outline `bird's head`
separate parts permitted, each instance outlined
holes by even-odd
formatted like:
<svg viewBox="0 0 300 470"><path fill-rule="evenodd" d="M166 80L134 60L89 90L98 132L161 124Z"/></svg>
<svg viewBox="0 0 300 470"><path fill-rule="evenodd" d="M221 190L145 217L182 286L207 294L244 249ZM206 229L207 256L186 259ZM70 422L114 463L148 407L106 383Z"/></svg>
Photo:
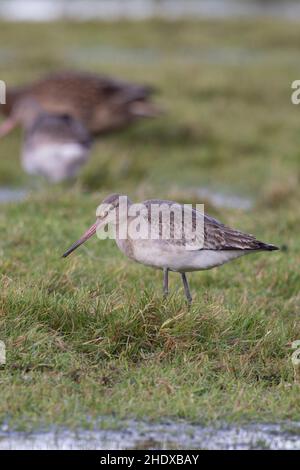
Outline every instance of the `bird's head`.
<svg viewBox="0 0 300 470"><path fill-rule="evenodd" d="M95 234L100 232L106 225L111 224L116 226L121 223L127 217L129 204L131 206L131 202L127 196L118 194L112 194L104 199L98 207L96 211L96 222L84 233L82 237L75 242L63 255L63 257L66 257Z"/></svg>

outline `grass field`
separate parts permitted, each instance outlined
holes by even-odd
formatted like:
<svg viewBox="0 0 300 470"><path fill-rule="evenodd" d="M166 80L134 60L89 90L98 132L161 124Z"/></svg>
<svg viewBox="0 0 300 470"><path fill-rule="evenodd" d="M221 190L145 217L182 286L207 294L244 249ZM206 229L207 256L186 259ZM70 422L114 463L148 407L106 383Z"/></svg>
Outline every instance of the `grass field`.
<svg viewBox="0 0 300 470"><path fill-rule="evenodd" d="M70 426L85 425L100 415L160 419L165 417L184 418L194 422L300 419L300 396L291 361L291 342L300 338L300 240L299 182L300 178L300 108L291 104L291 81L300 78L299 48L300 30L298 25L272 22L184 22L170 23L154 21L146 23L32 24L0 24L1 79L15 85L57 68L83 68L152 84L160 90L156 100L167 109L166 115L97 142L91 160L74 186L41 187L22 203L1 206L0 219L0 338L7 346L7 364L0 369L0 422L7 421L17 427L56 423ZM189 275L195 304L188 311L178 275L171 275L171 297L165 302L161 295L162 273L130 262L119 253L113 241L93 240L65 261L60 255L94 220L97 206L109 192L125 192L135 201L153 197L175 198L184 202L204 202L209 213L226 223L254 234L260 239L285 247L283 251L248 256L218 269ZM20 135L17 131L0 143L0 186L29 187L34 183L23 174L19 164ZM253 199L253 208L249 210L216 207L210 200L197 200L194 190L203 188Z"/></svg>

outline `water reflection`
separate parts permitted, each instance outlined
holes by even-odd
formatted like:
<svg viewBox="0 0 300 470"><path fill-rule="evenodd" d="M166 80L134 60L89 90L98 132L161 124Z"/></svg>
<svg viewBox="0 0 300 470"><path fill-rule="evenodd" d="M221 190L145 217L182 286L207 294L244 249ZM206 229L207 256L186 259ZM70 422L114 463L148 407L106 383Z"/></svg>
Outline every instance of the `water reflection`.
<svg viewBox="0 0 300 470"><path fill-rule="evenodd" d="M69 450L74 449L89 449L93 450L112 449L134 449L138 448L149 449L227 449L288 449L293 450L300 449L300 423L266 424L252 424L240 426L228 425L216 428L199 426L182 422L170 422L155 424L131 420L120 422L118 429L82 430L72 431L65 429L52 429L47 431L30 433L20 432L13 432L0 428L0 450L9 449L17 449L21 450L32 449L38 450L51 449Z"/></svg>

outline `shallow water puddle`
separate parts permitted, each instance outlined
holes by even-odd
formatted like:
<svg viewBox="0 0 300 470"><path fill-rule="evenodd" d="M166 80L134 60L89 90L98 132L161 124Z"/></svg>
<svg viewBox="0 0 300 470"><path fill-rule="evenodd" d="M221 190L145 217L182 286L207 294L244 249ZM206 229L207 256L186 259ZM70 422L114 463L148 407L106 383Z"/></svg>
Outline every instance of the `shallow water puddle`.
<svg viewBox="0 0 300 470"><path fill-rule="evenodd" d="M199 188L195 187L179 188L173 188L170 193L170 198L175 200L180 199L187 201L189 199L196 200L198 204L208 203L216 208L221 209L233 209L245 211L251 210L254 206L255 200L249 197L244 196L226 191L216 191L210 187L203 186Z"/></svg>
<svg viewBox="0 0 300 470"><path fill-rule="evenodd" d="M239 209L242 210L249 210L253 207L254 203L252 199L232 194L223 193L214 191L209 188L202 187L204 188L195 189L194 193L201 201L201 198L208 200L211 204L217 208Z"/></svg>
<svg viewBox="0 0 300 470"><path fill-rule="evenodd" d="M0 428L0 450L9 449L42 449L61 449L65 450L80 449L100 450L105 449L133 449L137 448L150 449L180 449L184 448L203 449L300 449L300 423L264 424L253 424L238 426L205 427L181 422L168 422L155 424L131 420L120 422L118 429L79 430L75 431L56 428L43 432L34 432L30 433L7 431L4 427Z"/></svg>
<svg viewBox="0 0 300 470"><path fill-rule="evenodd" d="M177 49L173 54L169 52L165 53L161 50L157 48L143 47L118 47L109 45L90 46L71 48L66 48L64 52L65 58L82 65L87 65L97 63L109 64L120 63L135 65L142 64L151 66L167 60L187 64L201 64L234 66L246 64L297 64L299 58L298 51L291 51L283 54L282 51L271 51L267 49L254 50L249 48L227 47L207 48L203 50L192 48Z"/></svg>
<svg viewBox="0 0 300 470"><path fill-rule="evenodd" d="M172 19L188 17L219 18L268 16L293 20L300 20L300 7L299 2L292 0L286 0L285 2L257 0L187 0L183 1L169 0L130 0L109 0L71 0L39 0L39 3L35 0L1 0L0 5L0 17L8 20L23 21L52 21L62 18L81 20L95 19L95 18L108 20L121 19L144 19L158 17Z"/></svg>
<svg viewBox="0 0 300 470"><path fill-rule="evenodd" d="M0 204L3 204L13 202L18 202L24 200L25 198L28 194L28 190L24 189L0 188Z"/></svg>

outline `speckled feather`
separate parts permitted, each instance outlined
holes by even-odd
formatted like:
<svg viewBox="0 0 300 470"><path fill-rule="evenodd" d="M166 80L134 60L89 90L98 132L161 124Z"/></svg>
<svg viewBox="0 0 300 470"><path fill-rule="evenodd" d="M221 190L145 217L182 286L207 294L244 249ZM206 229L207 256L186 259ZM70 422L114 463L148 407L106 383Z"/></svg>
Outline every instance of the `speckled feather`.
<svg viewBox="0 0 300 470"><path fill-rule="evenodd" d="M195 234L201 244L201 248L209 250L271 250L278 249L273 245L267 244L256 239L253 235L245 233L227 226L216 219L206 214L202 214L194 209L192 209L192 220L193 232L196 227L196 219L200 219L199 222L200 227L203 219L204 223L204 242L201 234L197 233ZM171 205L176 204L181 206L183 212L184 206L173 201L163 200L156 199L158 200L148 200L143 202L146 206L149 209L152 204L166 204ZM173 242L177 244L185 245L187 241L192 239L193 234L186 234L179 240L170 238L169 243ZM161 225L162 221L160 218L160 224L159 233L162 234L162 229ZM174 234L174 229L172 226L170 230L171 235ZM151 222L151 215L149 211L149 222Z"/></svg>
<svg viewBox="0 0 300 470"><path fill-rule="evenodd" d="M227 226L206 214L202 214L194 209L192 209L192 218L193 234L184 233L179 239L172 218L170 221L170 239L161 241L171 244L185 246L187 243L190 244L194 236L194 245L199 245L200 249L219 251L224 250L237 250L252 251L263 250L270 251L279 249L273 245L262 242L256 239L253 235L245 233ZM158 205L165 204L170 206L175 204L183 210L184 206L173 201L156 199L152 199L141 202L148 210L147 218L149 223L154 223L151 220L151 214L150 207L154 204ZM105 203L110 204L117 207L119 195L115 193L104 200ZM201 229L203 220L204 222L204 242L202 232L195 233L196 223L197 220ZM161 239L162 234L162 217L159 217L159 226L157 230Z"/></svg>

